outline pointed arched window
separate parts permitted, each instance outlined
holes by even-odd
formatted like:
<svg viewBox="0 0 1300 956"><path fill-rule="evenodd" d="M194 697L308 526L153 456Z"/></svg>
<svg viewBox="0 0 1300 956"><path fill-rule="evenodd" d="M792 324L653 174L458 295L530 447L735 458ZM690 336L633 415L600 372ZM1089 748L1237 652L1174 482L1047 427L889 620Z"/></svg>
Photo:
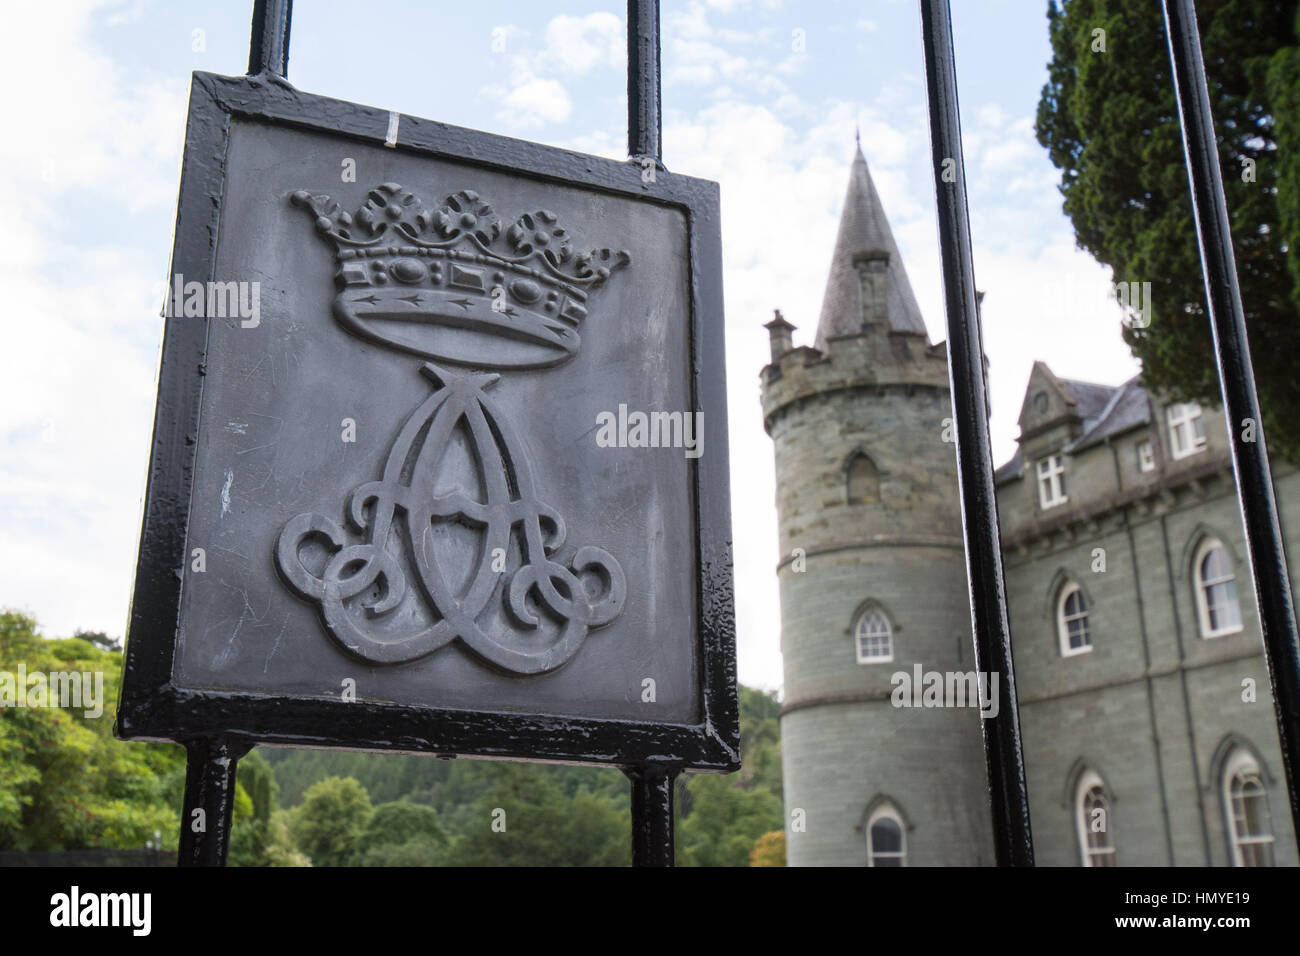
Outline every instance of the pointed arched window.
<svg viewBox="0 0 1300 956"><path fill-rule="evenodd" d="M1194 561L1195 589L1201 634L1205 639L1242 631L1242 623L1232 560L1224 544L1219 539L1207 537L1198 547Z"/></svg>
<svg viewBox="0 0 1300 956"><path fill-rule="evenodd" d="M1223 780L1223 797L1226 811L1232 866L1266 867L1273 865L1273 837L1267 794L1258 762L1247 748L1238 746L1224 763Z"/></svg>
<svg viewBox="0 0 1300 956"><path fill-rule="evenodd" d="M1089 769L1081 774L1076 790L1075 813L1082 865L1086 867L1116 867L1116 852L1110 829L1110 803L1102 778Z"/></svg>
<svg viewBox="0 0 1300 956"><path fill-rule="evenodd" d="M859 617L854 630L857 660L861 664L887 662L892 660L892 626L882 610L876 607L869 607Z"/></svg>
<svg viewBox="0 0 1300 956"><path fill-rule="evenodd" d="M851 505L877 503L880 496L880 481L878 471L874 463L865 453L856 452L850 459L847 465L847 503Z"/></svg>
<svg viewBox="0 0 1300 956"><path fill-rule="evenodd" d="M901 816L891 804L883 804L872 812L867 822L868 858L868 866L877 867L900 867L905 865L906 857L906 845L904 828Z"/></svg>
<svg viewBox="0 0 1300 956"><path fill-rule="evenodd" d="M1079 585L1072 582L1066 582L1060 589L1057 602L1057 617L1058 637L1062 656L1070 656L1090 651L1092 647L1089 619L1089 607L1084 593Z"/></svg>

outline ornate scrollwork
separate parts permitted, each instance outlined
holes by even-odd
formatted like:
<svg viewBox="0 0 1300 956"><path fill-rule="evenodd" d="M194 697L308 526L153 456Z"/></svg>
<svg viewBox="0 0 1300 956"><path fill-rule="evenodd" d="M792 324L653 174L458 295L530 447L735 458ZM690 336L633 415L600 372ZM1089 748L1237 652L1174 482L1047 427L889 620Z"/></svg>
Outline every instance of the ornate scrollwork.
<svg viewBox="0 0 1300 956"><path fill-rule="evenodd" d="M326 629L345 649L375 664L396 664L419 659L458 639L487 661L515 674L540 674L561 666L575 654L590 631L608 624L620 614L626 597L626 582L619 562L598 546L579 547L566 562L558 557L567 535L562 517L536 496L532 472L517 435L484 391L499 379L494 373L454 374L429 362L421 369L438 387L407 419L390 451L382 478L355 488L344 511L348 525L365 538L357 544L330 518L309 512L295 516L283 527L275 548L276 563L285 581L300 595L318 604ZM483 542L466 586L455 593L427 542L431 529L445 521L478 530ZM456 428L463 428L482 481L481 498L459 489L437 493L440 466ZM500 602L516 629L498 636L481 626L481 619L493 601ZM411 599L422 601L432 623L401 630L402 610ZM302 549L316 539L330 552L318 573L303 564ZM408 576L394 550L404 536L415 575ZM498 557L511 553L512 542L518 557L514 569L494 568ZM554 623L552 639L542 635L545 621ZM588 591L587 580L594 579L595 595Z"/></svg>

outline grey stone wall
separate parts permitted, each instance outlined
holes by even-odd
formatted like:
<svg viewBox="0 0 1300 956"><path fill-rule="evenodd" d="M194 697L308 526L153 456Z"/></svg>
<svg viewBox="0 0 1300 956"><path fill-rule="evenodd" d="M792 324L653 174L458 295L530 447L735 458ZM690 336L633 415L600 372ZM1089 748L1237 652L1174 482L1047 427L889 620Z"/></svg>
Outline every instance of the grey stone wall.
<svg viewBox="0 0 1300 956"><path fill-rule="evenodd" d="M826 359L796 355L781 364L782 378L767 380L764 398L776 453L785 698L781 728L790 865L864 865L867 860L866 818L875 801L888 799L906 821L909 864L988 864L992 856L978 708L898 708L890 702L895 672L968 670L972 668L953 445L945 439L944 419L951 415L942 362L936 369L931 349L914 351L922 365L910 384L895 366L861 366L855 375L852 361L873 358L869 336L833 341ZM868 602L883 610L893 626L893 661L859 665L852 628ZM879 475L879 496L868 504L848 504L846 464L857 451L870 456Z"/></svg>
<svg viewBox="0 0 1300 956"><path fill-rule="evenodd" d="M1032 467L997 490L1005 546L1008 598L1038 862L1045 865L1080 865L1073 786L1083 766L1101 775L1111 799L1111 830L1120 865L1226 865L1230 863L1221 770L1224 753L1234 742L1248 745L1262 764L1271 812L1276 863L1293 866L1297 860L1271 700L1222 417L1205 411L1206 451L1173 462L1161 406L1151 423L1066 459L1071 501L1058 509L1039 510ZM1207 534L1221 539L1233 556L1243 630L1214 639L1201 637L1192 566L1196 546ZM1055 614L1058 589L1066 579L1081 585L1089 603L1092 652L1066 657L1061 654ZM1280 465L1277 491L1285 527L1300 524L1300 476ZM1158 466L1152 473L1138 471L1137 443L1152 440ZM1244 681L1253 681L1255 701L1243 701ZM1097 549L1103 549L1105 571L1099 569Z"/></svg>
<svg viewBox="0 0 1300 956"><path fill-rule="evenodd" d="M1223 419L1205 410L1206 450L1173 461L1162 403L1152 402L1152 421L1065 456L1068 503L1045 511L1039 507L1034 464L1081 434L1080 422L1050 405L1045 424L1026 441L1023 474L997 487L1036 855L1040 865L1080 866L1075 787L1085 770L1101 776L1110 801L1109 826L1119 865L1229 865L1230 859L1222 766L1233 746L1246 746L1262 765L1278 865L1298 863ZM867 858L866 818L876 800L888 799L904 817L909 865L991 864L991 831L978 712L970 708L894 708L889 699L895 672L970 670L970 633L953 446L942 438L950 410L942 348L917 337L868 329L861 335L829 340L827 353L805 348L781 353L763 372L763 410L775 446L785 695L782 724L788 858L791 865L865 865ZM1233 555L1243 629L1215 639L1201 637L1192 572L1194 549L1206 534L1221 539ZM1079 584L1088 599L1091 651L1063 657L1056 622L1056 601L1066 581ZM858 665L852 626L868 601L882 608L894 627L894 660ZM1300 527L1300 472L1277 465L1277 494L1289 553ZM858 450L870 456L880 477L879 496L866 504L848 504L846 464ZM1140 472L1136 445L1151 440L1157 468ZM1252 681L1255 700L1242 699Z"/></svg>

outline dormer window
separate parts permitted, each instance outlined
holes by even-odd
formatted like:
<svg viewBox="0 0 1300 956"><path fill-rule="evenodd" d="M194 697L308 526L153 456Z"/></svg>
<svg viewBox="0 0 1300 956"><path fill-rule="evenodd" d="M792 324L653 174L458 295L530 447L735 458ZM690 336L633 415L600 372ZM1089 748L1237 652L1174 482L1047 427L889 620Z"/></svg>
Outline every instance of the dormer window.
<svg viewBox="0 0 1300 956"><path fill-rule="evenodd" d="M1045 510L1062 504L1067 501L1063 459L1062 455L1056 454L1038 461L1037 470L1040 507Z"/></svg>
<svg viewBox="0 0 1300 956"><path fill-rule="evenodd" d="M1205 449L1206 443L1202 409L1195 402L1171 404L1166 410L1172 458L1176 460L1188 457Z"/></svg>
<svg viewBox="0 0 1300 956"><path fill-rule="evenodd" d="M858 273L862 316L862 323L870 325L882 325L888 322L889 314L888 302L889 296L889 252L881 250L874 250L856 255L853 263Z"/></svg>

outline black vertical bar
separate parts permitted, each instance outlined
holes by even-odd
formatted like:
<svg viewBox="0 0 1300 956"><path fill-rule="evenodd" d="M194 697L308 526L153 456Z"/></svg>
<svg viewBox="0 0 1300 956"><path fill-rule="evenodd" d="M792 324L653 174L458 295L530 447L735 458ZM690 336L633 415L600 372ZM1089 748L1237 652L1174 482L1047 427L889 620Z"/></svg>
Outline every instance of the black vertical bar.
<svg viewBox="0 0 1300 956"><path fill-rule="evenodd" d="M1193 0L1162 0L1207 299L1241 511L1268 666L1295 831L1300 841L1300 651L1292 593L1251 361L1198 27ZM1253 441L1242 440L1247 420L1253 423Z"/></svg>
<svg viewBox="0 0 1300 956"><path fill-rule="evenodd" d="M673 813L674 799L673 788L678 769L646 765L623 769L631 781L631 802L633 867L670 867L674 865L674 826Z"/></svg>
<svg viewBox="0 0 1300 956"><path fill-rule="evenodd" d="M631 158L650 157L658 164L662 162L661 121L660 36L659 0L627 0L627 90L628 112L628 151Z"/></svg>
<svg viewBox="0 0 1300 956"><path fill-rule="evenodd" d="M292 0L255 0L251 30L248 75L271 73L287 78L287 68L292 5Z"/></svg>
<svg viewBox="0 0 1300 956"><path fill-rule="evenodd" d="M226 738L206 738L186 742L187 756L186 780L180 834L178 865L184 867L225 866L233 817L237 760L249 749L246 745L234 743Z"/></svg>
<svg viewBox="0 0 1300 956"><path fill-rule="evenodd" d="M660 37L659 0L627 0L627 65L628 153L632 159L648 158L662 165L661 124ZM633 865L637 867L670 866L674 863L673 784L678 770L653 765L624 768L631 782L631 805Z"/></svg>
<svg viewBox="0 0 1300 956"><path fill-rule="evenodd" d="M1027 788L1006 606L989 428L981 328L973 272L949 0L921 0L920 6L948 336L949 371L955 429L959 486L968 576L976 669L1001 676L997 714L981 721L990 789L996 859L999 866L1031 866L1034 860Z"/></svg>

